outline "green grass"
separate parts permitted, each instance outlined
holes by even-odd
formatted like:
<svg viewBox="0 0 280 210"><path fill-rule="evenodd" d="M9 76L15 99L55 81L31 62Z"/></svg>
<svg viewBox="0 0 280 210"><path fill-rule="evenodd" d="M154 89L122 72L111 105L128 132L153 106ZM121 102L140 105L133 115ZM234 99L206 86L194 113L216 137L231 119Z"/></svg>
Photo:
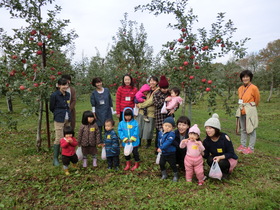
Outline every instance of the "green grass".
<svg viewBox="0 0 280 210"><path fill-rule="evenodd" d="M255 153L251 155L238 154L239 162L229 180L221 181L208 179L204 186L198 186L194 181L191 185L186 183L182 172L178 183L172 183L171 178L172 172L168 170L170 176L168 180L160 180L160 173L159 166L155 164L156 157L153 152L153 148L146 149L142 146L139 151L142 160L140 168L136 172L114 171L107 171L106 162L99 159L97 168L91 168L83 169L80 164L80 170L70 169L71 176L65 176L61 167L52 167L52 151L47 148L46 132L44 123L42 148L41 152L36 152L36 128L37 116L25 118L19 114L24 105L16 100L14 104L15 114L6 114L6 104L4 99L0 99L0 110L13 119L19 119L16 131L6 127L4 115L0 116L1 123L0 138L0 208L5 209L94 209L98 208L103 209L200 209L280 209L280 203L280 166L279 127L280 123L279 96L274 96L271 103L266 103L262 100L258 108L260 124L257 130L257 140ZM235 133L235 116L226 116L220 105L217 110L222 124L222 131L226 132L231 138L235 147L239 147L239 137ZM203 130L204 123L209 117L204 100L193 106L192 124L197 123L202 131L201 138L205 137ZM82 112L91 109L88 95L79 96L77 107L77 130L80 124ZM52 140L54 136L52 121L52 115L50 115ZM209 167L205 165L205 174L209 172ZM126 162L121 155L121 163ZM265 99L265 93L262 93L262 98ZM176 115L177 119L180 111Z"/></svg>

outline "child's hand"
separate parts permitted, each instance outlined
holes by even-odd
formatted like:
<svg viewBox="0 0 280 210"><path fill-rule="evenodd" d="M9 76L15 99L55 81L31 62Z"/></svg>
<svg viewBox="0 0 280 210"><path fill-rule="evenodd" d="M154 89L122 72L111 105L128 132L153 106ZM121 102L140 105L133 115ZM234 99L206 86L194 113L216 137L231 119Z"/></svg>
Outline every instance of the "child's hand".
<svg viewBox="0 0 280 210"><path fill-rule="evenodd" d="M188 139L183 139L182 141L183 143L187 143L188 141Z"/></svg>
<svg viewBox="0 0 280 210"><path fill-rule="evenodd" d="M168 102L172 100L171 97L168 97L164 100Z"/></svg>

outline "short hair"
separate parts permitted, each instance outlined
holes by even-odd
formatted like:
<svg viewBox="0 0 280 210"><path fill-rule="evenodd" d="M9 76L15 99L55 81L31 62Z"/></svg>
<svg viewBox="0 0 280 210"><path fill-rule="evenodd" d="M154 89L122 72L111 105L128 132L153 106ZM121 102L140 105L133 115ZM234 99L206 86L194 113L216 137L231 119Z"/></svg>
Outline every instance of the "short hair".
<svg viewBox="0 0 280 210"><path fill-rule="evenodd" d="M132 116L133 118L133 113L131 109L126 109L124 112L124 116Z"/></svg>
<svg viewBox="0 0 280 210"><path fill-rule="evenodd" d="M60 77L68 80L71 81L71 76L67 74L65 74Z"/></svg>
<svg viewBox="0 0 280 210"><path fill-rule="evenodd" d="M106 123L110 122L113 127L115 125L115 121L112 119L108 119L104 121L106 122L104 123Z"/></svg>
<svg viewBox="0 0 280 210"><path fill-rule="evenodd" d="M100 77L96 77L92 79L92 86L96 87L96 83L102 82L102 79Z"/></svg>
<svg viewBox="0 0 280 210"><path fill-rule="evenodd" d="M133 87L134 87L134 82L132 76L129 74L125 74L123 77L122 82L122 86L125 86L124 79L127 75L131 80L130 86Z"/></svg>
<svg viewBox="0 0 280 210"><path fill-rule="evenodd" d="M219 129L209 126L210 127L214 129L215 131L214 135L212 136L215 137L219 137L221 135L221 131ZM207 133L206 131L206 135L209 137L207 134Z"/></svg>
<svg viewBox="0 0 280 210"><path fill-rule="evenodd" d="M151 76L148 78L148 82L150 82L151 78L152 79L158 83L159 81L157 77L155 76Z"/></svg>
<svg viewBox="0 0 280 210"><path fill-rule="evenodd" d="M64 136L68 134L72 134L73 137L74 135L74 131L72 127L70 126L66 126L63 130L63 134Z"/></svg>
<svg viewBox="0 0 280 210"><path fill-rule="evenodd" d="M191 127L191 124L190 119L186 116L180 116L177 121L177 127L179 123L183 123L189 125L187 126Z"/></svg>
<svg viewBox="0 0 280 210"><path fill-rule="evenodd" d="M94 118L94 116L92 112L93 111L84 111L82 118L82 124L84 125L88 125L89 124L88 121L88 117L93 117ZM96 121L94 119L93 123Z"/></svg>
<svg viewBox="0 0 280 210"><path fill-rule="evenodd" d="M57 83L59 85L64 85L68 84L68 80L64 78L60 78Z"/></svg>
<svg viewBox="0 0 280 210"><path fill-rule="evenodd" d="M250 81L252 81L253 77L253 73L249 70L245 70L241 72L240 75L240 79L242 82L242 78L245 76L249 76L250 77Z"/></svg>
<svg viewBox="0 0 280 210"><path fill-rule="evenodd" d="M174 91L174 92L177 96L180 95L180 89L177 87L173 87L170 91L170 92L173 91Z"/></svg>

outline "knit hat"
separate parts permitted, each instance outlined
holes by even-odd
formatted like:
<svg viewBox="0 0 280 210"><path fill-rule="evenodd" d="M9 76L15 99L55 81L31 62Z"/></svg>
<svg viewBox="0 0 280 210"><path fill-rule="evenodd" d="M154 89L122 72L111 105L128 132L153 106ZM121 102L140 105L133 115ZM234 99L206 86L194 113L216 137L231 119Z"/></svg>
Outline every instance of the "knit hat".
<svg viewBox="0 0 280 210"><path fill-rule="evenodd" d="M174 117L168 117L164 120L163 124L166 123L170 123L174 128L175 126L175 122L173 118Z"/></svg>
<svg viewBox="0 0 280 210"><path fill-rule="evenodd" d="M198 124L195 124L189 129L189 133L194 133L198 134L199 137L200 135L200 130L197 125Z"/></svg>
<svg viewBox="0 0 280 210"><path fill-rule="evenodd" d="M221 129L221 127L219 119L219 115L215 113L212 115L212 118L210 118L205 122L204 127L208 126L219 129L220 131Z"/></svg>
<svg viewBox="0 0 280 210"><path fill-rule="evenodd" d="M159 87L162 88L168 88L169 86L169 84L165 76L164 75L160 77Z"/></svg>

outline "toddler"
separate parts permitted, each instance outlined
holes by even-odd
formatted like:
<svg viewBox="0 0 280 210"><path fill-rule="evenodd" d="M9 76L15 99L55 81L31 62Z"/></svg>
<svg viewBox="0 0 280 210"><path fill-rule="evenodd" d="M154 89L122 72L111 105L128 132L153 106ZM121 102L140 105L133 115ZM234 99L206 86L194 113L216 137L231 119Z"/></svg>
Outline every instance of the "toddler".
<svg viewBox="0 0 280 210"><path fill-rule="evenodd" d="M167 101L166 107L167 113L171 110L176 110L179 106L180 105L182 104L183 100L179 95L180 95L180 89L176 87L175 87L170 90L170 96L165 99L166 103Z"/></svg>
<svg viewBox="0 0 280 210"><path fill-rule="evenodd" d="M134 118L133 112L132 108L128 107L126 107L123 112L123 119L118 125L118 132L119 136L122 141L122 145L124 148L127 143L132 143L133 147L133 149L132 153L134 157L135 160L135 164L131 169L133 171L139 167L139 163L140 161L138 149L140 141L139 136L139 130L138 123ZM131 166L131 156L129 156L131 155L125 156L126 161L126 165L124 169L125 171L130 169Z"/></svg>
<svg viewBox="0 0 280 210"><path fill-rule="evenodd" d="M189 138L187 139L182 140L180 144L180 148L184 148L187 147L187 154L186 154L184 162L186 171L186 181L188 182L192 182L192 178L194 173L195 173L198 180L198 185L203 185L204 181L203 160L202 154L205 149L201 141L200 140L200 130L197 125L198 124L196 124L189 129Z"/></svg>
<svg viewBox="0 0 280 210"><path fill-rule="evenodd" d="M151 89L149 85L148 84L144 84L140 89L135 95L135 99L134 100L135 104L141 103L143 103L146 99L147 94L148 94ZM150 121L147 116L147 108L143 108L144 114L143 118L145 122L150 122ZM135 105L135 109L137 109L139 108Z"/></svg>
<svg viewBox="0 0 280 210"><path fill-rule="evenodd" d="M160 167L162 175L162 179L167 179L167 174L165 165L167 161L168 162L172 169L174 173L173 182L177 182L178 180L178 170L176 164L176 146L174 145L175 135L173 129L175 126L175 122L173 118L174 117L168 117L164 120L163 125L163 131L160 131L158 135L158 148L156 152L161 153L160 162Z"/></svg>
<svg viewBox="0 0 280 210"><path fill-rule="evenodd" d="M68 168L68 167L71 161L73 163L73 167L76 168L77 168L78 157L77 157L75 149L78 143L75 137L74 138L74 133L73 129L69 126L66 126L63 131L64 137L65 138L60 139L60 145L62 149L62 158L63 168L65 172L66 176L70 174Z"/></svg>
<svg viewBox="0 0 280 210"><path fill-rule="evenodd" d="M90 111L86 111L83 113L82 120L82 124L80 127L79 131L78 140L79 146L81 146L83 155L83 167L87 168L87 161L88 155L92 155L93 159L93 167L97 167L97 145L100 144L100 132L98 126L95 122L94 114Z"/></svg>
<svg viewBox="0 0 280 210"><path fill-rule="evenodd" d="M106 156L108 167L108 169L112 169L114 166L115 170L118 170L119 168L119 159L120 151L119 138L114 130L114 125L115 123L113 119L109 119L105 121L105 133L103 142L103 146L105 146L106 152Z"/></svg>

